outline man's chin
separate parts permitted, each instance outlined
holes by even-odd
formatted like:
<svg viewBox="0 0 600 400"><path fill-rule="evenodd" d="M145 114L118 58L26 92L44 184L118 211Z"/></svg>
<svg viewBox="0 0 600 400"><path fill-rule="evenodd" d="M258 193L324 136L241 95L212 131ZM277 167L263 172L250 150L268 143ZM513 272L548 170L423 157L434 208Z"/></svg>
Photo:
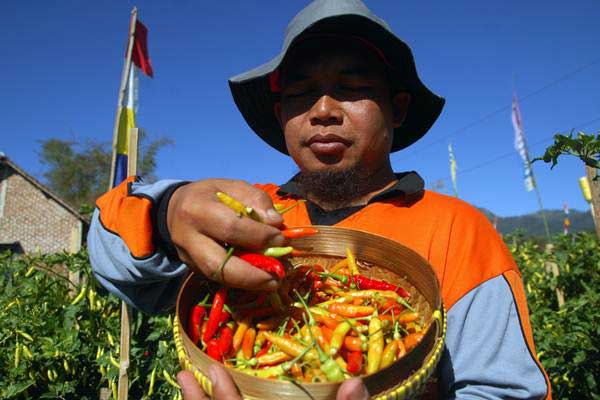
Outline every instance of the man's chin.
<svg viewBox="0 0 600 400"><path fill-rule="evenodd" d="M352 165L343 165L343 163L338 163L331 165L324 165L318 168L303 169L297 180L305 191L325 203L336 206L338 208L343 207L360 197L361 194L368 185L368 175L365 169L358 164Z"/></svg>

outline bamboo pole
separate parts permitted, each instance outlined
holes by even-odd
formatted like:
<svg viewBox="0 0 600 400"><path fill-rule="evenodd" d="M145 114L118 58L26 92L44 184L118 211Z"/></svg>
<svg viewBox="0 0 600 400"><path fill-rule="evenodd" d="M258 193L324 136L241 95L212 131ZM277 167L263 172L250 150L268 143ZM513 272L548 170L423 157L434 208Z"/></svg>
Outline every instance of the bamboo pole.
<svg viewBox="0 0 600 400"><path fill-rule="evenodd" d="M118 386L118 400L126 400L128 397L128 370L130 362L130 356L131 316L132 312L131 308L123 300L121 303L121 316L120 339L120 364ZM130 131L128 149L129 149L128 160L128 176L133 176L137 174L138 146L138 140L139 132L138 128L132 128Z"/></svg>
<svg viewBox="0 0 600 400"><path fill-rule="evenodd" d="M114 181L116 157L117 153L118 131L121 112L123 108L123 101L125 94L132 61L131 60L132 51L134 42L135 30L137 19L137 8L135 7L131 10L131 15L127 49L125 62L123 67L120 87L118 95L118 100L117 109L113 131L111 169L110 173L108 190L112 189L115 183Z"/></svg>

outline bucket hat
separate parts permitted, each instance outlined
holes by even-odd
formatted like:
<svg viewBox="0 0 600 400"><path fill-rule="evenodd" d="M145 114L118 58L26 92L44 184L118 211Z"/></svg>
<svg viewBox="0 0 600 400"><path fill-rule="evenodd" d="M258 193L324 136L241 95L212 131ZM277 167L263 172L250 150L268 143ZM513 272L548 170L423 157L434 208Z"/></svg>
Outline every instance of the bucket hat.
<svg viewBox="0 0 600 400"><path fill-rule="evenodd" d="M274 105L279 99L275 82L278 70L291 48L300 40L308 35L346 35L361 39L378 49L391 70L391 79L401 82L403 87L412 95L406 118L401 126L395 129L391 152L395 152L411 145L425 135L441 113L445 100L432 92L422 83L417 73L412 52L408 45L394 34L386 23L374 14L359 0L315 0L297 14L288 25L281 52L265 64L229 79L229 86L235 103L247 123L256 134L272 147L284 154L288 154L283 131L274 113Z"/></svg>

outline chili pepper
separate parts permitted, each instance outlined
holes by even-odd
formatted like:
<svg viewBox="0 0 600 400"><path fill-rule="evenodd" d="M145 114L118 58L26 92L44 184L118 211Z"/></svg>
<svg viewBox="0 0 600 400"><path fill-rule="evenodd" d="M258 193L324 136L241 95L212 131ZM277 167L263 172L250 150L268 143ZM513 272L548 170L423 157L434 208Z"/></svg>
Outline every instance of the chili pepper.
<svg viewBox="0 0 600 400"><path fill-rule="evenodd" d="M299 227L295 228L289 228L285 229L282 231L282 235L287 239L298 238L302 238L308 236L314 235L314 234L318 233L318 229L311 227Z"/></svg>
<svg viewBox="0 0 600 400"><path fill-rule="evenodd" d="M281 262L275 258L255 253L242 253L237 256L252 265L262 270L276 275L279 279L283 279L285 275L285 270Z"/></svg>
<svg viewBox="0 0 600 400"><path fill-rule="evenodd" d="M321 326L321 330L326 341L329 345L331 343L331 339L333 335L333 330L326 326Z"/></svg>
<svg viewBox="0 0 600 400"><path fill-rule="evenodd" d="M343 344L345 348L352 352L355 351L362 351L366 350L366 344L360 337L346 336L344 339Z"/></svg>
<svg viewBox="0 0 600 400"><path fill-rule="evenodd" d="M311 347L306 347L300 354L293 359L273 367L264 368L264 369L253 370L251 369L243 371L251 375L262 378L267 378L280 376L284 375L291 369L294 364L308 353L311 349Z"/></svg>
<svg viewBox="0 0 600 400"><path fill-rule="evenodd" d="M223 311L223 307L227 299L227 288L221 287L215 294L212 305L208 320L206 324L206 330L203 335L203 341L207 343L211 340L217 331L221 320Z"/></svg>
<svg viewBox="0 0 600 400"><path fill-rule="evenodd" d="M410 312L406 313L403 313L398 316L398 321L401 323L405 324L416 321L419 317L419 314L415 312Z"/></svg>
<svg viewBox="0 0 600 400"><path fill-rule="evenodd" d="M297 206L302 203L306 201L307 200L301 199L291 205L287 207L281 208L278 210L276 209L281 215L289 211ZM281 207L280 205L279 207Z"/></svg>
<svg viewBox="0 0 600 400"><path fill-rule="evenodd" d="M261 367L266 366L273 366L292 359L292 356L282 351L278 351L270 354L266 354L259 357L257 357L257 366Z"/></svg>
<svg viewBox="0 0 600 400"><path fill-rule="evenodd" d="M333 355L337 354L341 347L344 342L344 339L352 327L348 321L342 321L333 331L330 343L330 354Z"/></svg>
<svg viewBox="0 0 600 400"><path fill-rule="evenodd" d="M294 363L290 371L293 377L297 380L302 380L304 377L302 370L298 364L299 363Z"/></svg>
<svg viewBox="0 0 600 400"><path fill-rule="evenodd" d="M241 202L226 194L222 192L217 192L216 195L219 200L234 211L239 215L247 216L259 222L263 221L254 209L245 205Z"/></svg>
<svg viewBox="0 0 600 400"><path fill-rule="evenodd" d="M210 339L207 343L207 348L206 352L208 355L210 357L217 361L221 361L222 357L222 353L220 351L220 347L218 339Z"/></svg>
<svg viewBox="0 0 600 400"><path fill-rule="evenodd" d="M331 330L335 329L338 326L339 322L327 315L321 315L315 314L315 319L320 322L324 325Z"/></svg>
<svg viewBox="0 0 600 400"><path fill-rule="evenodd" d="M383 336L382 323L376 314L369 322L369 339L367 355L367 374L372 374L379 370L381 361L384 343Z"/></svg>
<svg viewBox="0 0 600 400"><path fill-rule="evenodd" d="M170 375L165 369L163 369L162 374L166 381L172 386L178 389L182 389L181 388Z"/></svg>
<svg viewBox="0 0 600 400"><path fill-rule="evenodd" d="M417 346L417 344L421 341L424 336L423 334L419 333L412 333L408 335L403 339L403 340L406 351L410 351Z"/></svg>
<svg viewBox="0 0 600 400"><path fill-rule="evenodd" d="M394 315L395 315L399 314L402 310L402 309L397 303L390 299L387 299L381 308L381 311L385 312L389 312Z"/></svg>
<svg viewBox="0 0 600 400"><path fill-rule="evenodd" d="M319 369L326 375L328 381L333 382L338 382L344 380L344 375L342 369L335 360L324 352L318 344L311 329L307 330L311 336L312 344L316 349L320 363ZM295 292L306 311L308 315L308 321L304 315L305 324L307 324L311 327L315 326L316 322L309 308L300 294L297 291Z"/></svg>
<svg viewBox="0 0 600 400"><path fill-rule="evenodd" d="M338 303L330 303L328 309L331 313L341 315L347 317L360 317L372 315L375 310L375 308L371 306L355 306L350 304Z"/></svg>
<svg viewBox="0 0 600 400"><path fill-rule="evenodd" d="M356 374L360 372L362 370L363 356L362 351L358 350L360 351L353 351L348 354L348 356L347 371L352 374Z"/></svg>
<svg viewBox="0 0 600 400"><path fill-rule="evenodd" d="M348 260L346 257L338 262L332 267L330 269L330 273L334 273L348 266Z"/></svg>
<svg viewBox="0 0 600 400"><path fill-rule="evenodd" d="M284 306L278 292L274 291L269 293L269 299L271 304L276 310L280 312L284 310Z"/></svg>
<svg viewBox="0 0 600 400"><path fill-rule="evenodd" d="M227 355L231 349L232 345L233 336L233 332L232 328L227 325L223 325L219 330L219 337L218 341L219 345L219 351L223 357L224 356Z"/></svg>
<svg viewBox="0 0 600 400"><path fill-rule="evenodd" d="M256 357L259 357L265 354L269 351L272 346L272 344L270 341L266 341L262 347L256 353Z"/></svg>
<svg viewBox="0 0 600 400"><path fill-rule="evenodd" d="M199 339L199 334L200 325L205 315L205 311L204 307L199 306L195 305L192 310L192 314L188 320L188 332L190 340L195 344L197 344Z"/></svg>
<svg viewBox="0 0 600 400"><path fill-rule="evenodd" d="M295 357L302 353L306 347L299 343L295 340L291 338L286 338L278 336L270 332L265 331L265 336L270 342L276 346L281 350L290 355ZM307 351L306 358L307 360L311 360L315 359L314 355Z"/></svg>
<svg viewBox="0 0 600 400"><path fill-rule="evenodd" d="M75 297L71 303L71 305L75 305L77 304L84 298L87 291L87 286L84 285L77 296Z"/></svg>
<svg viewBox="0 0 600 400"><path fill-rule="evenodd" d="M348 266L351 275L358 275L359 273L355 257L351 250L347 246L346 250L346 254L348 262Z"/></svg>
<svg viewBox="0 0 600 400"><path fill-rule="evenodd" d="M20 345L18 339L17 339L15 348L14 363L14 368L18 368L20 361L21 346Z"/></svg>
<svg viewBox="0 0 600 400"><path fill-rule="evenodd" d="M154 387L156 375L156 371L157 367L155 366L152 371L151 373L149 387L147 395L148 399L152 395L154 391Z"/></svg>
<svg viewBox="0 0 600 400"><path fill-rule="evenodd" d="M248 359L252 358L254 351L254 347L256 336L256 330L253 328L248 328L245 333L243 337L242 344L242 351L245 358Z"/></svg>
<svg viewBox="0 0 600 400"><path fill-rule="evenodd" d="M397 356L398 350L399 345L397 340L393 340L386 345L383 351L382 355L380 368L382 369L392 364Z"/></svg>
<svg viewBox="0 0 600 400"><path fill-rule="evenodd" d="M379 290L388 290L393 291L405 299L409 298L408 292L402 288L396 285L383 281L368 278L362 275L355 275L354 279L357 289L364 290L372 289Z"/></svg>
<svg viewBox="0 0 600 400"><path fill-rule="evenodd" d="M278 258L290 254L294 249L294 248L290 246L285 246L287 247L270 247L264 250L263 250L262 254L266 256Z"/></svg>
<svg viewBox="0 0 600 400"><path fill-rule="evenodd" d="M232 347L234 352L237 353L240 348L241 348L242 344L245 334L248 329L250 325L250 318L246 317L241 320L238 325L235 332L232 342Z"/></svg>

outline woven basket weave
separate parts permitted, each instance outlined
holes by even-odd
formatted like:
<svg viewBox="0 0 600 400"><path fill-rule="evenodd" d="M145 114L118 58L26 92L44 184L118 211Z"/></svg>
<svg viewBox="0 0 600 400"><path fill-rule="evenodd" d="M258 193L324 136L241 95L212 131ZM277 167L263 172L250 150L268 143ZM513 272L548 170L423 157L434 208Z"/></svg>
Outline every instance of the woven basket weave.
<svg viewBox="0 0 600 400"><path fill-rule="evenodd" d="M327 267L345 256L346 246L351 249L360 263L361 274L399 284L408 289L412 303L424 317L427 328L423 340L410 352L387 368L362 378L373 399L413 399L423 392L441 357L446 331L446 318L441 299L438 281L430 265L415 252L398 243L383 237L355 230L319 226L319 233L313 236L293 240L291 244L296 248L307 249L309 255L291 259L292 264L318 262ZM212 386L205 373L210 365L216 363L191 342L184 330L191 306L202 296L201 292L207 283L200 276L190 275L179 292L174 327L174 336L179 360L183 368L192 372L207 394L212 394ZM229 371L245 399L251 400L272 398L277 399L334 399L340 383L297 383L257 378L232 369Z"/></svg>

